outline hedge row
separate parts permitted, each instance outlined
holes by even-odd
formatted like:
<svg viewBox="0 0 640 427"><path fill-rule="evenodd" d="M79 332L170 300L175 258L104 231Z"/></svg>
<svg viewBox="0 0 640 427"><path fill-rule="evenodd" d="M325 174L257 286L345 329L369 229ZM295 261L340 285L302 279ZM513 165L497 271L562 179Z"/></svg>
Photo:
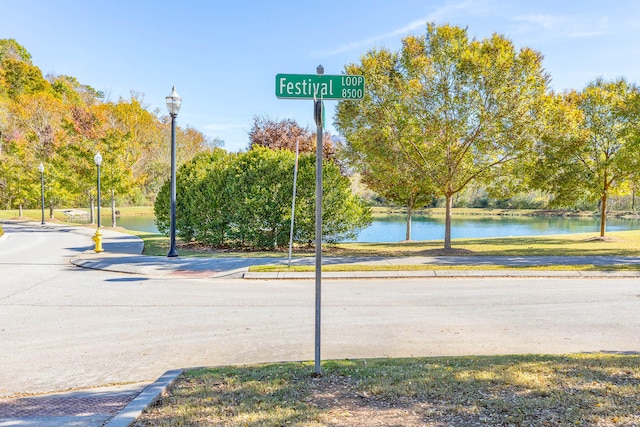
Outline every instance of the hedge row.
<svg viewBox="0 0 640 427"><path fill-rule="evenodd" d="M290 229L295 155L289 151L257 147L242 153L231 153L218 149L200 154L178 169L176 181L176 223L177 235L184 241L195 241L219 247L277 248L288 245ZM349 179L341 174L338 165L326 160L323 165L323 241L331 243L354 238L359 230L371 223L371 212L364 202L352 193ZM300 156L297 182L294 237L294 242L311 244L315 238L315 156L306 154ZM166 181L160 191L154 207L158 229L167 235L170 225L170 182Z"/></svg>

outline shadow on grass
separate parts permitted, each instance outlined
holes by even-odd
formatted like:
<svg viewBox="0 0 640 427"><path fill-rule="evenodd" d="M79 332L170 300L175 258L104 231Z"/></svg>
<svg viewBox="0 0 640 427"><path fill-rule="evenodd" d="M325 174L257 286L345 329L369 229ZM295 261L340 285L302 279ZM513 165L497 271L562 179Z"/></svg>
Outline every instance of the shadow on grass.
<svg viewBox="0 0 640 427"><path fill-rule="evenodd" d="M640 357L636 354L581 354L560 356L535 355L328 361L323 364L324 376L314 379L312 363L289 363L228 368L190 370L175 384L159 406L144 414L140 425L195 425L203 421L233 425L259 426L266 425L425 425L596 425L637 425L640 420Z"/></svg>
<svg viewBox="0 0 640 427"><path fill-rule="evenodd" d="M455 239L452 243L452 249L443 249L443 242L435 241L403 242L395 243L375 243L341 244L332 252L337 255L388 256L640 256L639 232L633 231L601 239L592 235L569 235L561 237L516 237L472 239Z"/></svg>

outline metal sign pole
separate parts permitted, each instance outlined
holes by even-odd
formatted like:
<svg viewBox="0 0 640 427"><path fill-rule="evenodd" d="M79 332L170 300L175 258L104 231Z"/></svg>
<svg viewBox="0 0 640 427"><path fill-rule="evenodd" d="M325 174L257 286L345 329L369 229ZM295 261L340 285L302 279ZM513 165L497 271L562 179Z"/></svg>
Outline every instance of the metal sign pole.
<svg viewBox="0 0 640 427"><path fill-rule="evenodd" d="M296 191L298 168L299 146L299 141L300 140L296 139L296 147L294 169L293 187L292 202L291 222L290 229L290 234L288 264L289 268L291 267L292 251L293 241L294 225L295 207Z"/></svg>
<svg viewBox="0 0 640 427"><path fill-rule="evenodd" d="M322 376L321 359L321 278L322 256L322 199L323 195L322 182L322 163L323 157L322 130L322 100L315 99L314 104L314 116L317 127L316 160L316 200L315 219L316 223L315 272L315 341L315 376ZM323 74L324 70L322 66L318 66L317 71L318 75Z"/></svg>
<svg viewBox="0 0 640 427"><path fill-rule="evenodd" d="M363 76L357 75L324 75L324 68L320 65L316 69L317 75L285 74L277 74L275 82L276 86L275 91L276 97L282 99L302 99L314 101L314 116L317 127L316 168L316 209L315 213L316 229L315 255L316 259L315 274L316 287L315 336L315 376L322 376L320 360L321 340L321 278L322 256L322 188L323 132L323 99L334 100L359 100L364 98L365 92L365 80ZM290 242L289 259L289 267L291 264L291 244ZM292 206L292 225L293 223L293 208Z"/></svg>

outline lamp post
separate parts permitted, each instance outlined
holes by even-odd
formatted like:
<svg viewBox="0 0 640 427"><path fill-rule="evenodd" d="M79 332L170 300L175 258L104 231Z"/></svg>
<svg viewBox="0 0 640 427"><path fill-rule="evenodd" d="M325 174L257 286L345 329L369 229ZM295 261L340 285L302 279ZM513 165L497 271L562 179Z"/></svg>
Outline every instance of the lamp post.
<svg viewBox="0 0 640 427"><path fill-rule="evenodd" d="M96 232L93 239L96 244L95 248L95 252L103 252L104 250L102 246L101 217L100 208L101 203L100 188L100 167L103 159L99 152L94 156L94 161L97 167L97 227Z"/></svg>
<svg viewBox="0 0 640 427"><path fill-rule="evenodd" d="M41 175L41 207L42 211L41 222L42 225L45 225L45 217L44 206L45 202L44 197L44 166L41 162L38 167L38 169Z"/></svg>
<svg viewBox="0 0 640 427"><path fill-rule="evenodd" d="M181 105L181 98L176 91L174 86L170 95L166 97L166 103L171 119L171 167L170 200L170 249L167 256L170 257L177 257L178 255L176 248L175 234L176 228L176 126L175 122Z"/></svg>

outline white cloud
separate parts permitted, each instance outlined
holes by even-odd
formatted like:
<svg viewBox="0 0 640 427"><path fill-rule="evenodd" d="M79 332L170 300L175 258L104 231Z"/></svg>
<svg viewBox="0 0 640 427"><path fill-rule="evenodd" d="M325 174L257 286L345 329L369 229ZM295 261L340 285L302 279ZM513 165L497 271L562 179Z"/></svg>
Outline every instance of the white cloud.
<svg viewBox="0 0 640 427"><path fill-rule="evenodd" d="M418 20L410 23L410 24L389 32L377 35L361 40L348 42L335 48L323 51L315 51L311 52L311 56L316 57L324 57L331 56L358 49L375 44L377 42L393 37L406 34L415 29L426 26L426 20Z"/></svg>
<svg viewBox="0 0 640 427"><path fill-rule="evenodd" d="M534 27L537 28L541 27L548 30L556 28L562 24L564 20L561 18L555 16L539 14L530 14L526 15L522 15L516 16L512 18L513 21L522 23L525 28L530 28Z"/></svg>
<svg viewBox="0 0 640 427"><path fill-rule="evenodd" d="M609 19L606 17L600 17L597 21L585 16L581 16L573 15L569 16L540 14L528 14L524 15L519 15L508 19L516 24L512 28L513 31L520 33L538 34L539 38L549 39L566 38L574 39L600 37L611 33L609 25Z"/></svg>
<svg viewBox="0 0 640 427"><path fill-rule="evenodd" d="M370 46L376 43L387 39L405 35L416 29L425 28L428 22L444 20L445 17L459 11L464 11L468 12L472 10L478 11L478 3L471 1L462 1L464 2L450 3L438 8L423 19L415 20L399 28L363 39L349 42L328 50L311 52L309 56L316 57L327 57Z"/></svg>

